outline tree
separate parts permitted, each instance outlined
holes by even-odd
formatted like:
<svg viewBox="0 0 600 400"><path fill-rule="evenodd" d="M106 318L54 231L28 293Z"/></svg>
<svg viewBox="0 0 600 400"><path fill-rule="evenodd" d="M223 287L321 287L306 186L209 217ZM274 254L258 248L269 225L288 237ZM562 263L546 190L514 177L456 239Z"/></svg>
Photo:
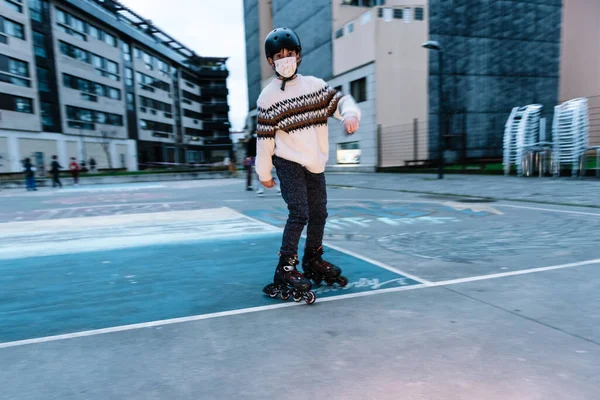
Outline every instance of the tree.
<svg viewBox="0 0 600 400"><path fill-rule="evenodd" d="M110 149L110 144L112 140L113 139L117 136L117 132L115 131L111 131L111 132L103 130L102 132L101 130L102 139L101 144L107 158L109 169L113 169L112 160Z"/></svg>

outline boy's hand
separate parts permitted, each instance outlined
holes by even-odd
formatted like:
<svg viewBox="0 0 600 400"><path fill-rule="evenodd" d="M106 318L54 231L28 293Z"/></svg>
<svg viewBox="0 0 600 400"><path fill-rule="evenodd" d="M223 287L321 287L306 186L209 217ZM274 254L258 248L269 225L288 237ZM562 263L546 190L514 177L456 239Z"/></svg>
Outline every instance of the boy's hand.
<svg viewBox="0 0 600 400"><path fill-rule="evenodd" d="M348 134L352 134L356 132L358 130L359 126L359 121L357 117L355 116L349 116L343 120L343 124L344 128Z"/></svg>
<svg viewBox="0 0 600 400"><path fill-rule="evenodd" d="M260 183L266 188L273 188L275 185L275 183L273 179L269 180L271 181L261 181Z"/></svg>

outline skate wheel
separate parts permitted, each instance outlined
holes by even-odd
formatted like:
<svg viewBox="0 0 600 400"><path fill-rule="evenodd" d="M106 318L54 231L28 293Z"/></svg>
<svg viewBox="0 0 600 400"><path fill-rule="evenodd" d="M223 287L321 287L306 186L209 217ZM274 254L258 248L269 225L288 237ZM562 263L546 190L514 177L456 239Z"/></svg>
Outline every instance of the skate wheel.
<svg viewBox="0 0 600 400"><path fill-rule="evenodd" d="M285 293L283 290L280 294L281 299L284 300L288 300L290 297L290 293L286 291Z"/></svg>
<svg viewBox="0 0 600 400"><path fill-rule="evenodd" d="M344 287L347 286L348 282L348 279L346 277L342 276L341 275L338 279L338 285L339 283L340 287Z"/></svg>
<svg viewBox="0 0 600 400"><path fill-rule="evenodd" d="M306 293L305 298L305 302L310 305L314 303L316 300L316 295L311 291L310 291Z"/></svg>
<svg viewBox="0 0 600 400"><path fill-rule="evenodd" d="M302 293L300 292L295 291L292 293L292 297L294 302L298 302L302 301L303 297Z"/></svg>
<svg viewBox="0 0 600 400"><path fill-rule="evenodd" d="M313 277L313 282L317 285L321 284L322 283L322 279L319 277L315 277L314 279Z"/></svg>
<svg viewBox="0 0 600 400"><path fill-rule="evenodd" d="M280 294L276 291L272 291L268 293L268 295L270 298L274 298L278 296L276 295Z"/></svg>
<svg viewBox="0 0 600 400"><path fill-rule="evenodd" d="M328 287L329 286L334 286L332 285L336 282L332 280L327 280L325 281Z"/></svg>

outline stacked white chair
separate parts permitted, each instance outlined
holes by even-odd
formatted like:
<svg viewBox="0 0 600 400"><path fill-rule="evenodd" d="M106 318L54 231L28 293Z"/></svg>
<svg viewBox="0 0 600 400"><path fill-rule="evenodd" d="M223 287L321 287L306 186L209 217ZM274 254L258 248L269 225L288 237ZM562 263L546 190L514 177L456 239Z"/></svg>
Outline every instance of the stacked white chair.
<svg viewBox="0 0 600 400"><path fill-rule="evenodd" d="M589 134L588 102L586 98L577 98L566 102L560 105L555 107L552 132L554 168L554 175L560 175L561 165L571 165L573 177L578 174L580 160L582 155L588 146Z"/></svg>
<svg viewBox="0 0 600 400"><path fill-rule="evenodd" d="M505 125L503 157L503 166L505 175L510 175L511 166L517 165L517 172L520 177L523 173L523 158L527 148L537 144L539 136L540 118L542 105L537 104L534 104L522 107L514 107Z"/></svg>

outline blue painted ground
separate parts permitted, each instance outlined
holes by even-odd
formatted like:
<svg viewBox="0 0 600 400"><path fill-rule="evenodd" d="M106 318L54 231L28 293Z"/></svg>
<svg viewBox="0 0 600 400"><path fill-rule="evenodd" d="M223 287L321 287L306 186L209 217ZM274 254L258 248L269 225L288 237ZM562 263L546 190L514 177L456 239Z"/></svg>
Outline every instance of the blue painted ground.
<svg viewBox="0 0 600 400"><path fill-rule="evenodd" d="M0 342L6 342L53 335L245 308L277 303L283 300L269 298L262 294L262 287L270 282L277 260L277 246L280 239L279 235L271 237L167 245L3 261L0 267ZM327 249L325 258L341 266L350 282L347 288L331 290L325 286L315 288L319 298L377 289L417 284L417 282L335 250Z"/></svg>

